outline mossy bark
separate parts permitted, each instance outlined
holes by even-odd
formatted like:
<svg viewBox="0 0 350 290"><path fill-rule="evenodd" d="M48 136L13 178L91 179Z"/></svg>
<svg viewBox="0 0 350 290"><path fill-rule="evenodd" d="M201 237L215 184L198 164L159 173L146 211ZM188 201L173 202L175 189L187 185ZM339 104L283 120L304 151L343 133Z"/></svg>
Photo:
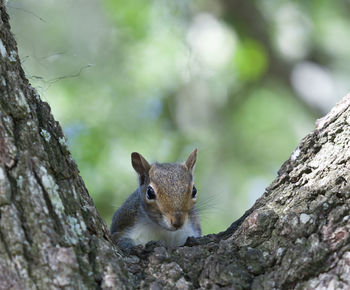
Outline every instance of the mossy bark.
<svg viewBox="0 0 350 290"><path fill-rule="evenodd" d="M350 198L350 96L345 97L326 117L318 121L315 131L304 138L288 160L282 166L277 177L251 209L225 232L196 239L190 239L185 246L173 250L150 245L144 250L127 257L118 251L112 244L105 224L97 212L67 147L65 138L59 125L52 117L49 105L42 101L25 77L18 56L16 43L10 32L9 20L2 0L0 1L0 289L97 289L141 288L164 289L224 288L247 289L283 289L350 288L350 218L349 214Z"/></svg>

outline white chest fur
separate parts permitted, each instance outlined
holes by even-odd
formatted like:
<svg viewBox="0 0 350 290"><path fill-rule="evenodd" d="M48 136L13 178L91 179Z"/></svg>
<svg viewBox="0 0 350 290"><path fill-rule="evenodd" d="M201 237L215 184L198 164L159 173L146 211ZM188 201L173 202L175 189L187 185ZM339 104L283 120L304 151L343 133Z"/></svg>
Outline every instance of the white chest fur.
<svg viewBox="0 0 350 290"><path fill-rule="evenodd" d="M144 245L150 241L156 241L163 240L167 246L174 247L183 245L186 241L189 236L197 236L199 235L195 232L188 220L181 229L174 231L169 231L150 221L143 221L138 223L128 230L124 236L133 240L136 245Z"/></svg>

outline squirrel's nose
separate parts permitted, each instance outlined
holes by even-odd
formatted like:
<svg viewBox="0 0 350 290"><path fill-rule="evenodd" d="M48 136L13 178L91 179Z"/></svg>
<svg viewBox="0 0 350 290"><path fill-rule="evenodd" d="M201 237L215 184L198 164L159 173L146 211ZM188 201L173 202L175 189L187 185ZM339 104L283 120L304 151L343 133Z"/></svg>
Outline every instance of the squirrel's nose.
<svg viewBox="0 0 350 290"><path fill-rule="evenodd" d="M183 216L180 214L176 214L175 216L171 218L171 224L174 228L178 229L182 227L184 222Z"/></svg>
<svg viewBox="0 0 350 290"><path fill-rule="evenodd" d="M182 226L182 222L178 221L174 221L176 222L172 222L172 226L177 229L181 227Z"/></svg>

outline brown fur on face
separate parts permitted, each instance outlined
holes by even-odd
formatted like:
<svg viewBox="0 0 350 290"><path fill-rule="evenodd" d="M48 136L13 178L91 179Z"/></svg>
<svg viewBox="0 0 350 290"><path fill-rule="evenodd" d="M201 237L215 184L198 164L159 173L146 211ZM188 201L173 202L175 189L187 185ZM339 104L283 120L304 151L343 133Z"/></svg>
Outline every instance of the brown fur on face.
<svg viewBox="0 0 350 290"><path fill-rule="evenodd" d="M143 200L142 206L144 207L146 213L153 221L169 230L176 230L182 227L186 221L190 213L193 214L196 212L195 207L195 198L192 198L193 178L192 173L196 162L197 150L196 148L190 155L184 164L174 163L157 163L150 165L142 155L136 152L132 153L132 164L135 170L139 174L140 182L140 193ZM147 199L146 194L148 185L152 187L157 198L150 200Z"/></svg>
<svg viewBox="0 0 350 290"><path fill-rule="evenodd" d="M175 230L182 227L182 226L186 221L189 213L195 204L195 200L192 197L192 193L193 181L192 172L188 170L186 166L182 164L166 163L160 164L156 163L151 166L149 173L150 187L151 185L156 194L156 199L152 201L148 201L145 197L145 203L147 207L148 211L152 213L152 217L156 219L157 223L164 225L167 229ZM164 215L166 222L162 219Z"/></svg>

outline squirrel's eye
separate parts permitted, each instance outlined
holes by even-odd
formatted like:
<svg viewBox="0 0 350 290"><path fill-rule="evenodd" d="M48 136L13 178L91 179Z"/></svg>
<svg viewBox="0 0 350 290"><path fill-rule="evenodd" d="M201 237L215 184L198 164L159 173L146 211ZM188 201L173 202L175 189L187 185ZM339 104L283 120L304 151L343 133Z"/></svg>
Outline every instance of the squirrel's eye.
<svg viewBox="0 0 350 290"><path fill-rule="evenodd" d="M149 200L154 200L156 197L154 190L151 186L148 186L147 189L146 194L146 198Z"/></svg>
<svg viewBox="0 0 350 290"><path fill-rule="evenodd" d="M197 193L197 190L195 186L193 186L192 193L192 198L195 198Z"/></svg>

